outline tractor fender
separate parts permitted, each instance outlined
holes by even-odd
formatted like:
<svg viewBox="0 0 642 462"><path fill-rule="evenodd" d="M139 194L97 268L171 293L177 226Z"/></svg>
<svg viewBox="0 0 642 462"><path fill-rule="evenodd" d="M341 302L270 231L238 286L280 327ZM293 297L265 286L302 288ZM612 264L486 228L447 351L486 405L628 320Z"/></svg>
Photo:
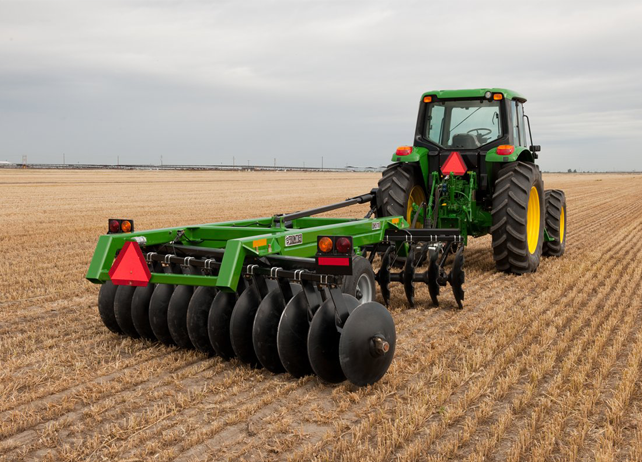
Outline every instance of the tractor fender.
<svg viewBox="0 0 642 462"><path fill-rule="evenodd" d="M534 157L530 150L525 147L515 146L515 149L513 153L509 155L501 155L497 154L497 147L490 149L487 153L484 160L488 163L507 163L517 161L527 162L534 163Z"/></svg>
<svg viewBox="0 0 642 462"><path fill-rule="evenodd" d="M421 176L423 180L423 184L425 191L429 192L428 185L429 172L428 159L428 149L424 147L413 147L412 152L408 155L399 156L395 153L392 157L392 162L414 163L418 163L421 170Z"/></svg>

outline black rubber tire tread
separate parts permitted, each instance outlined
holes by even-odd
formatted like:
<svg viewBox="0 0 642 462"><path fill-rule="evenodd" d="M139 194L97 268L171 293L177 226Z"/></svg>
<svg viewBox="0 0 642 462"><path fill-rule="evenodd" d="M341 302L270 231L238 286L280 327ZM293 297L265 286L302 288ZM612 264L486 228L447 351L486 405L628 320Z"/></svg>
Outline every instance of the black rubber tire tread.
<svg viewBox="0 0 642 462"><path fill-rule="evenodd" d="M131 312L131 303L136 287L134 286L128 286L122 285L118 287L114 300L114 312L116 320L122 331L129 336L133 338L139 338L140 336L133 323Z"/></svg>
<svg viewBox="0 0 642 462"><path fill-rule="evenodd" d="M98 299L98 308L99 314L104 325L111 331L118 334L122 334L123 332L117 322L114 311L114 299L118 286L114 285L112 281L106 281L100 288Z"/></svg>
<svg viewBox="0 0 642 462"><path fill-rule="evenodd" d="M549 242L544 242L543 251L543 255L559 257L563 255L565 251L566 239L566 217L567 217L565 193L561 190L546 190L545 193L545 226L547 231L550 236L557 240ZM560 218L563 209L564 211L565 223L564 232L564 236L560 236Z"/></svg>
<svg viewBox="0 0 642 462"><path fill-rule="evenodd" d="M376 289L375 274L369 261L365 258L361 256L353 256L352 261L352 265L353 271L352 275L344 277L341 285L341 289L343 293L351 295L356 298L362 303L361 299L357 297L356 291L357 289L357 284L360 277L365 274L369 280L373 291L372 295L375 302L376 298Z"/></svg>
<svg viewBox="0 0 642 462"><path fill-rule="evenodd" d="M132 298L131 307L131 316L134 327L141 337L151 340L156 340L149 319L149 307L152 295L155 288L155 284L149 284L145 287L137 287Z"/></svg>
<svg viewBox="0 0 642 462"><path fill-rule="evenodd" d="M388 166L382 175L378 183L379 190L383 197L382 210L377 211L377 216L381 217L390 216L399 216L406 217L407 209L407 205L410 193L415 185L420 185L423 189L423 183L420 181L421 177L421 171L419 165L414 163L395 163Z"/></svg>
<svg viewBox="0 0 642 462"><path fill-rule="evenodd" d="M501 170L495 183L495 191L493 195L492 218L493 225L491 227L493 254L497 270L517 274L522 274L536 271L539 263L544 241L544 196L543 183L539 169L535 164L517 161L508 165ZM527 211L530 191L533 186L537 188L540 205L540 227L537 247L532 255L529 251L527 239Z"/></svg>

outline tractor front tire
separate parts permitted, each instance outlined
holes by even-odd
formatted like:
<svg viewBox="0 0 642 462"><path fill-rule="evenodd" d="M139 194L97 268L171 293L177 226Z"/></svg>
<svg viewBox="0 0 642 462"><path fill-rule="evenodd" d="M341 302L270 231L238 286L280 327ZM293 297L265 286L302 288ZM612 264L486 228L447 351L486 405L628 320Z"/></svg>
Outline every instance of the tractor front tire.
<svg viewBox="0 0 642 462"><path fill-rule="evenodd" d="M378 211L377 215L381 217L390 216L403 216L409 224L412 224L412 205L415 204L427 203L426 195L421 177L421 170L417 164L407 163L396 163L388 166L378 183L379 190L382 194L383 198L382 210ZM417 221L415 228L423 228L423 222Z"/></svg>
<svg viewBox="0 0 642 462"><path fill-rule="evenodd" d="M564 254L566 242L566 228L565 224L566 218L566 201L564 192L560 190L545 190L545 226L549 236L555 239L555 241L545 242L543 248L543 255L559 257Z"/></svg>
<svg viewBox="0 0 642 462"><path fill-rule="evenodd" d="M517 161L507 166L501 170L495 183L495 191L493 195L491 235L494 258L498 270L518 274L534 272L538 267L544 243L544 196L543 183L539 169L535 164Z"/></svg>

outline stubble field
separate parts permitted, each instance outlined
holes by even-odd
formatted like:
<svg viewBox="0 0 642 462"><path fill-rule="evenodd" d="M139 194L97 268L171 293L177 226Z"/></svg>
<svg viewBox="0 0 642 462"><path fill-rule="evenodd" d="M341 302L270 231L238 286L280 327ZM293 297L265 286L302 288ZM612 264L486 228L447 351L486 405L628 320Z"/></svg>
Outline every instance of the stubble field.
<svg viewBox="0 0 642 462"><path fill-rule="evenodd" d="M544 258L537 273L518 277L495 272L489 237L475 239L466 250L465 310L457 310L450 289L443 292L440 308L431 307L426 288L417 291L417 309L406 310L402 286L395 286L390 307L397 327L397 352L389 372L376 385L360 389L348 383L330 386L311 376L299 380L196 353L112 334L103 326L96 308L98 288L83 279L95 245L109 217L134 218L138 230L271 215L326 204L368 191L377 184L378 174L323 173L70 171L0 170L0 460L117 460L121 461L288 460L404 461L421 460L517 461L562 460L642 460L642 175L544 175L545 187L567 191L567 252L561 259ZM334 215L362 216L366 210L358 207Z"/></svg>

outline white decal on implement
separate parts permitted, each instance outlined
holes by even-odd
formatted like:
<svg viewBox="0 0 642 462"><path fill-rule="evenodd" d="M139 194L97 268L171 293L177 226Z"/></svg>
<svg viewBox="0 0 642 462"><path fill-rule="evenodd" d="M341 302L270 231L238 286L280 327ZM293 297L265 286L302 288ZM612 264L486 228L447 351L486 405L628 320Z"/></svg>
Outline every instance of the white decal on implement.
<svg viewBox="0 0 642 462"><path fill-rule="evenodd" d="M372 222L372 230L377 230L381 228L381 222Z"/></svg>
<svg viewBox="0 0 642 462"><path fill-rule="evenodd" d="M285 237L285 246L287 247L300 244L302 243L302 234L297 234L293 235L289 235Z"/></svg>

